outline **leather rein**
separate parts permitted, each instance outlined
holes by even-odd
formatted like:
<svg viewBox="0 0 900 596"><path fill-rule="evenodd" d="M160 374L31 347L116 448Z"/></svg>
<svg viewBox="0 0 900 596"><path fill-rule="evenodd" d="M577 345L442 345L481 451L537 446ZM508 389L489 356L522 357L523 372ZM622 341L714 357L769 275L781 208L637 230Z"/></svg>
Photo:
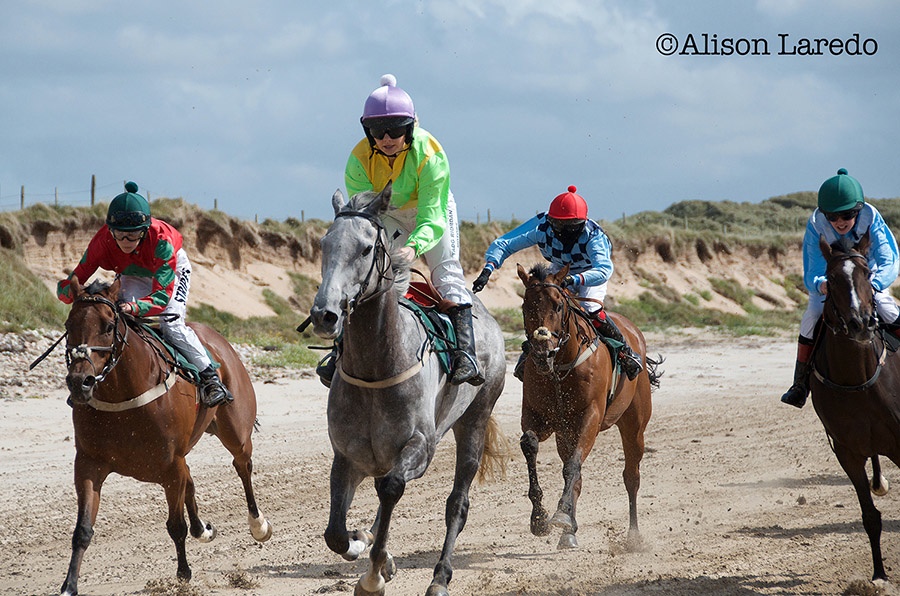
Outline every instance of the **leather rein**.
<svg viewBox="0 0 900 596"><path fill-rule="evenodd" d="M552 288L557 289L563 297L564 310L562 326L562 331L550 331L551 336L558 339L556 347L548 351L548 355L553 361L553 377L557 382L562 380L573 370L587 360L596 350L601 340L598 333L594 333L593 341L586 335L578 334L579 344L578 353L572 361L561 364L556 362L559 352L571 339L571 335L567 330L570 326L570 318L573 313L586 321L588 325L592 325L586 312L579 308L573 308L575 300L601 303L595 299L577 297L561 286L550 282L537 282L525 288L525 295L530 290ZM528 357L533 358L534 348L528 352Z"/></svg>
<svg viewBox="0 0 900 596"><path fill-rule="evenodd" d="M382 284L382 282L392 279L386 273L392 270L390 255L385 244L386 231L382 222L377 216L363 211L342 211L336 214L335 219L342 217L361 217L370 221L376 228L376 238L373 245L372 259L368 272L355 296L348 301L344 313L345 318L350 316L358 305L375 298L383 294L391 289L392 284ZM353 386L371 389L381 389L395 386L413 377L424 368L426 359L431 355L430 343L426 342L419 351L416 362L412 366L398 374L385 379L370 381L351 376L344 371L340 355L337 360L337 371L343 380ZM373 273L378 275L373 286L385 285L371 294L365 294L372 282Z"/></svg>
<svg viewBox="0 0 900 596"><path fill-rule="evenodd" d="M821 383L830 389L842 391L859 392L869 389L876 383L882 371L887 355L886 343L881 339L880 353L877 347L877 320L874 314L869 317L866 326L870 336L867 342L861 342L849 337L849 327L844 317L838 310L833 301L830 292L826 295L825 302L837 324L828 321L827 316L822 318L823 323L832 334L845 336L856 343L868 343L872 348L877 360L876 368L873 374L863 383L856 385L844 385L833 382L820 372L814 360L812 372ZM852 260L862 260L867 270L869 265L865 262L865 257L860 254L847 254L839 257L841 261ZM824 339L824 332L817 338L813 352L817 352Z"/></svg>

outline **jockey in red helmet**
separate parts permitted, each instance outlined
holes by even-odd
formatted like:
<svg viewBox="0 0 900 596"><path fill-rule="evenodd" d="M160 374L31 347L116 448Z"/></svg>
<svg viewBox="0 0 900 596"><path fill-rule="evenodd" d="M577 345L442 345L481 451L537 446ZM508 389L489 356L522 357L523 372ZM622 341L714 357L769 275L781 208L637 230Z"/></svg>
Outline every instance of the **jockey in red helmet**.
<svg viewBox="0 0 900 596"><path fill-rule="evenodd" d="M626 375L632 380L643 370L642 359L628 345L618 328L600 305L607 294L607 284L613 270L611 242L598 224L588 218L588 206L583 197L576 193L576 186L569 186L567 191L554 198L547 212L539 214L493 242L486 251L484 268L473 284L473 292L479 292L484 288L493 270L500 267L506 258L522 249L536 245L545 259L549 261L551 272L557 272L568 264L570 273L562 284L581 297L590 298L599 302L583 302L584 309L593 316L592 322L600 334L622 343L618 358ZM516 367L515 374L521 381L525 355L524 351Z"/></svg>

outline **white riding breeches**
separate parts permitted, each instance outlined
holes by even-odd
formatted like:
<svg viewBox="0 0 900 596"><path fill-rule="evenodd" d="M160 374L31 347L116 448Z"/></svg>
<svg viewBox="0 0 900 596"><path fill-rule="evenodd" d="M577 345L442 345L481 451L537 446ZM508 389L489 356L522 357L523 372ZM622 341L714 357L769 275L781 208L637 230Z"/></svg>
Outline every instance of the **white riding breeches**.
<svg viewBox="0 0 900 596"><path fill-rule="evenodd" d="M448 198L447 220L445 230L438 244L422 255L431 272L431 281L443 297L460 305L472 303L467 291L463 270L459 260L460 249L459 240L459 231L455 202L451 192ZM392 247L403 247L416 225L416 209L395 209L382 216L382 221Z"/></svg>
<svg viewBox="0 0 900 596"><path fill-rule="evenodd" d="M160 330L164 338L183 354L199 371L205 370L211 363L206 351L195 332L185 324L186 304L190 288L190 280L192 269L190 261L184 249L180 249L176 256L175 287L172 297L162 314L178 316L160 318ZM148 278L122 275L121 280L120 298L127 301L134 301L148 296L152 290L152 280Z"/></svg>
<svg viewBox="0 0 900 596"><path fill-rule="evenodd" d="M812 340L817 322L823 313L825 296L818 294L810 294L808 305L801 319L800 332L801 337ZM880 321L888 323L896 323L900 314L900 308L890 294L886 291L879 291L874 294L875 307Z"/></svg>
<svg viewBox="0 0 900 596"><path fill-rule="evenodd" d="M598 286L585 286L581 285L574 288L575 292L579 297L588 298L602 302L604 301L608 288L608 281ZM601 309L601 304L589 301L580 303L586 312L593 313ZM551 262L548 267L549 271L554 274L561 270L563 266Z"/></svg>

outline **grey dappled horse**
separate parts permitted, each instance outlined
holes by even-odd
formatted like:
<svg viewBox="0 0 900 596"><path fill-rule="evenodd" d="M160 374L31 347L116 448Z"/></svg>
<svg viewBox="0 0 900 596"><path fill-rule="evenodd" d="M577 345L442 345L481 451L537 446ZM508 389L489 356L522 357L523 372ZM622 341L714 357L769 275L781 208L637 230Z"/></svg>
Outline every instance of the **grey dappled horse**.
<svg viewBox="0 0 900 596"><path fill-rule="evenodd" d="M431 462L438 443L451 428L456 439L456 471L452 490L446 502L446 536L427 596L449 595L447 587L452 575L451 557L457 536L466 523L469 504L468 491L484 457L497 452L491 443L500 439L491 412L503 388L506 368L503 337L499 326L480 301L473 297L474 332L480 369L486 380L481 386L449 384L421 324L411 312L398 304L409 283L409 263L400 258L391 259L390 241L379 217L390 208L391 184L380 193L366 192L355 195L346 206L340 189L332 197L335 219L322 240L322 281L310 312L316 335L333 339L342 331L343 347L329 393L327 412L329 434L334 453L331 475L331 508L325 539L330 549L353 561L371 544L369 568L356 585L355 595L384 594L384 587L397 571L386 545L391 516L409 481L423 475ZM373 477L380 505L371 530L348 531L345 518L357 488L365 477Z"/></svg>

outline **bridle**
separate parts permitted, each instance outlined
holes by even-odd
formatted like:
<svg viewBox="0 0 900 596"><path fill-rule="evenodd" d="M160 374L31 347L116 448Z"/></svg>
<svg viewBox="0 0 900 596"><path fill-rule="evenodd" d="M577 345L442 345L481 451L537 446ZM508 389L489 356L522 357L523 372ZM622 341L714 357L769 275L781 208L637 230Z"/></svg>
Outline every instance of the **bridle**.
<svg viewBox="0 0 900 596"><path fill-rule="evenodd" d="M822 374L814 364L813 373L819 381L832 390L851 391L857 392L867 390L875 384L880 375L887 356L887 349L883 339L879 353L876 343L877 316L874 308L866 323L868 339L861 340L851 337L849 325L835 303L833 297L833 293L829 291L825 298L825 306L830 316L823 316L822 320L824 325L835 335L839 335L859 344L871 346L877 361L876 370L864 383L856 385L844 385L833 382ZM861 262L865 270L868 270L868 265L863 255L856 253L848 253L837 257L841 262L851 260ZM824 336L823 333L817 340L814 351L818 348ZM833 321L828 320L831 316Z"/></svg>
<svg viewBox="0 0 900 596"><path fill-rule="evenodd" d="M376 292L366 295L367 290L372 282L373 273L378 275L375 281L376 288L382 281L391 279L387 274L391 269L391 260L384 241L386 234L385 228L378 217L369 213L361 211L342 211L336 214L335 219L342 217L361 217L371 222L376 227L376 238L373 244L372 259L368 271L355 296L347 301L346 307L342 308L345 316L349 316L358 306L366 301L376 298L390 289L392 285L386 284Z"/></svg>
<svg viewBox="0 0 900 596"><path fill-rule="evenodd" d="M108 376L118 363L128 339L129 328L126 323L124 335L119 331L122 321L116 304L110 300L100 295L86 295L76 298L75 302L99 303L107 306L112 310L114 318L113 329L113 338L110 346L91 346L84 344L72 346L67 343L65 353L66 364L69 369L76 360L87 360L96 373L96 369L90 355L95 352L110 353L111 356L99 374L94 375L96 382L100 383Z"/></svg>
<svg viewBox="0 0 900 596"><path fill-rule="evenodd" d="M553 288L559 291L562 297L563 310L561 330L555 331L550 331L540 327L532 334L536 337L527 339L548 339L545 335L539 338L537 336L544 329L544 335L548 331L550 336L557 339L556 346L547 352L548 359L553 361L552 375L556 381L561 381L573 370L583 362L594 352L599 344L599 337L595 336L593 342L586 336L580 339L579 353L571 363L558 364L556 360L560 351L571 339L571 335L568 331L572 314L579 316L587 320L587 316L582 310L572 308L573 296L563 287L550 282L537 282L525 287L526 296L530 290ZM528 356L532 358L535 352L533 347Z"/></svg>

